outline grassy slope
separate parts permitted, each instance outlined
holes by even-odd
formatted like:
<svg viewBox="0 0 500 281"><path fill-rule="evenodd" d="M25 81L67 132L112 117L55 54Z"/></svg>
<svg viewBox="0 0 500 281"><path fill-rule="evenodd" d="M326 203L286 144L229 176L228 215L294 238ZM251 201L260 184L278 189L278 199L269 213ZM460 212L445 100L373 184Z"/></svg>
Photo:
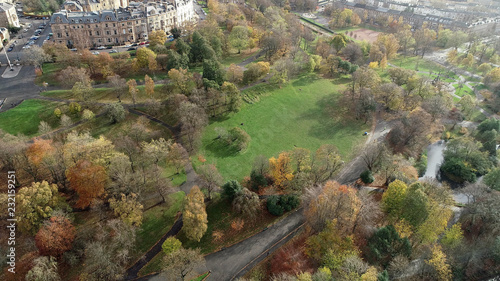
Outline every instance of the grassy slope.
<svg viewBox="0 0 500 281"><path fill-rule="evenodd" d="M140 256L141 255L148 251L172 226L175 221L176 213L182 209L183 199L185 195L183 191L180 191L169 195L171 202L170 204L164 204L150 209L145 212L143 216L143 222L137 234L137 245L136 249Z"/></svg>
<svg viewBox="0 0 500 281"><path fill-rule="evenodd" d="M26 100L16 107L0 114L0 128L8 133L15 135L19 133L29 136L33 136L37 134L40 121L47 121L53 128L59 125L58 119L54 116L53 111L59 104L59 103L33 99L31 100Z"/></svg>
<svg viewBox="0 0 500 281"><path fill-rule="evenodd" d="M333 80L321 79L314 76L305 76L289 83L282 88L266 92L268 96L260 97L260 101L254 104L244 106L240 111L226 120L213 122L208 126L203 136L201 152L209 163L216 163L218 169L225 179L241 179L249 174L253 160L256 156L262 154L268 157L277 156L280 152L293 149L294 145L315 151L322 144L330 143L337 146L344 158L350 155L352 146L358 142L363 131L367 130L368 125L356 124L342 125L332 119L328 112L329 108L334 108L338 93L344 85L335 85ZM213 128L220 127L230 129L237 126L245 130L252 138L248 148L245 152L236 154L214 141L216 134ZM257 90L250 89L244 92Z"/></svg>

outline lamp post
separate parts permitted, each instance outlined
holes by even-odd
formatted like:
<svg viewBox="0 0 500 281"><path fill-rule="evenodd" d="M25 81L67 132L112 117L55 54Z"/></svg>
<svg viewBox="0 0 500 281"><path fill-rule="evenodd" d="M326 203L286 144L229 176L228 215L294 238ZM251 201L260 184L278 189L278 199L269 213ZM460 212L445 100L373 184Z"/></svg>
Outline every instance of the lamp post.
<svg viewBox="0 0 500 281"><path fill-rule="evenodd" d="M13 67L9 59L7 52L3 43L3 40L0 40L1 46L4 50L5 55L7 59L8 64L10 68L10 71L13 71Z"/></svg>

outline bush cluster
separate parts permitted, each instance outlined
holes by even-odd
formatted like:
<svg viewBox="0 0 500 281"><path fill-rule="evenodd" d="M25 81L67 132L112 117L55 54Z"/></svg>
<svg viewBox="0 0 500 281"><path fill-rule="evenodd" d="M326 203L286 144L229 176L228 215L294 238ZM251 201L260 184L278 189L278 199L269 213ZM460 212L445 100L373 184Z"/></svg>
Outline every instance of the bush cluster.
<svg viewBox="0 0 500 281"><path fill-rule="evenodd" d="M284 195L280 196L275 195L271 196L267 199L267 206L268 210L272 215L279 216L284 215L282 214L286 211L287 212L293 209L298 207L300 204L300 199L295 195Z"/></svg>

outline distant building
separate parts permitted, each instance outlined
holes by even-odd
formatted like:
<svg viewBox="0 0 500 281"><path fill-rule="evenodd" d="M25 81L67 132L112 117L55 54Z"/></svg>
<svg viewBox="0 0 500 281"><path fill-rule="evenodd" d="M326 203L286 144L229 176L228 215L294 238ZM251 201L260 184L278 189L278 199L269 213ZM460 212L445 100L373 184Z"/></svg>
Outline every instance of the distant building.
<svg viewBox="0 0 500 281"><path fill-rule="evenodd" d="M63 9L68 11L91 12L106 10L112 10L122 8L126 8L129 4L129 0L70 0L63 3Z"/></svg>
<svg viewBox="0 0 500 281"><path fill-rule="evenodd" d="M10 39L10 35L7 29L5 28L0 28L0 41L3 42L4 40L9 41Z"/></svg>
<svg viewBox="0 0 500 281"><path fill-rule="evenodd" d="M149 33L155 30L163 30L168 34L172 28L179 27L188 22L195 20L196 16L194 10L193 0L176 0L172 3L166 2L157 3L155 2L147 3L129 2L127 8L88 12L72 12L65 10L53 14L51 18L51 23L52 31L54 35L53 39L55 42L64 43L70 46L88 47L106 45L121 45L128 42L146 41Z"/></svg>
<svg viewBox="0 0 500 281"><path fill-rule="evenodd" d="M0 27L6 27L11 26L20 27L19 19L18 19L15 6L11 4L5 3L0 3Z"/></svg>

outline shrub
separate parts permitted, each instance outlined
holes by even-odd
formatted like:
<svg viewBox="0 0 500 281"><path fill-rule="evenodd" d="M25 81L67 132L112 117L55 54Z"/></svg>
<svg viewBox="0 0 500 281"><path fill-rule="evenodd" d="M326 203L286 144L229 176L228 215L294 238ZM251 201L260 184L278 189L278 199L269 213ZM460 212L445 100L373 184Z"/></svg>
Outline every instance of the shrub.
<svg viewBox="0 0 500 281"><path fill-rule="evenodd" d="M370 170L366 170L360 174L360 177L363 182L363 183L368 184L372 183L375 180L371 171Z"/></svg>
<svg viewBox="0 0 500 281"><path fill-rule="evenodd" d="M95 115L91 110L85 109L82 114L82 118L87 121L92 119L96 116Z"/></svg>
<svg viewBox="0 0 500 281"><path fill-rule="evenodd" d="M267 206L268 210L271 214L276 216L280 216L286 211L290 211L293 209L297 208L300 204L300 199L295 195L286 195L280 196L272 195L274 196L270 196L267 200Z"/></svg>
<svg viewBox="0 0 500 281"><path fill-rule="evenodd" d="M284 210L284 208L280 205L279 204L280 199L278 196L272 195L274 196L270 196L267 200L267 208L269 212L273 215L277 216L281 216L283 214Z"/></svg>
<svg viewBox="0 0 500 281"><path fill-rule="evenodd" d="M81 111L81 105L79 103L75 102L71 102L69 106L69 109L70 113L75 114Z"/></svg>
<svg viewBox="0 0 500 281"><path fill-rule="evenodd" d="M227 198L231 200L242 190L242 188L238 181L233 180L229 180L231 181L226 182L222 187L223 192L222 193L223 197Z"/></svg>
<svg viewBox="0 0 500 281"><path fill-rule="evenodd" d="M232 140L232 145L237 146L235 147L239 150L237 151L242 151L246 150L251 139L249 135L242 129L238 127L233 127L229 132L230 136Z"/></svg>
<svg viewBox="0 0 500 281"><path fill-rule="evenodd" d="M62 114L62 111L58 108L57 107L54 111L54 115L58 118L60 118Z"/></svg>
<svg viewBox="0 0 500 281"><path fill-rule="evenodd" d="M250 175L250 180L251 188L254 190L258 190L260 186L261 187L269 185L268 184L266 177L263 175L254 170L253 169Z"/></svg>
<svg viewBox="0 0 500 281"><path fill-rule="evenodd" d="M107 104L105 107L105 114L111 123L118 123L124 120L125 118L125 110L123 106L119 103L114 103L112 104Z"/></svg>

